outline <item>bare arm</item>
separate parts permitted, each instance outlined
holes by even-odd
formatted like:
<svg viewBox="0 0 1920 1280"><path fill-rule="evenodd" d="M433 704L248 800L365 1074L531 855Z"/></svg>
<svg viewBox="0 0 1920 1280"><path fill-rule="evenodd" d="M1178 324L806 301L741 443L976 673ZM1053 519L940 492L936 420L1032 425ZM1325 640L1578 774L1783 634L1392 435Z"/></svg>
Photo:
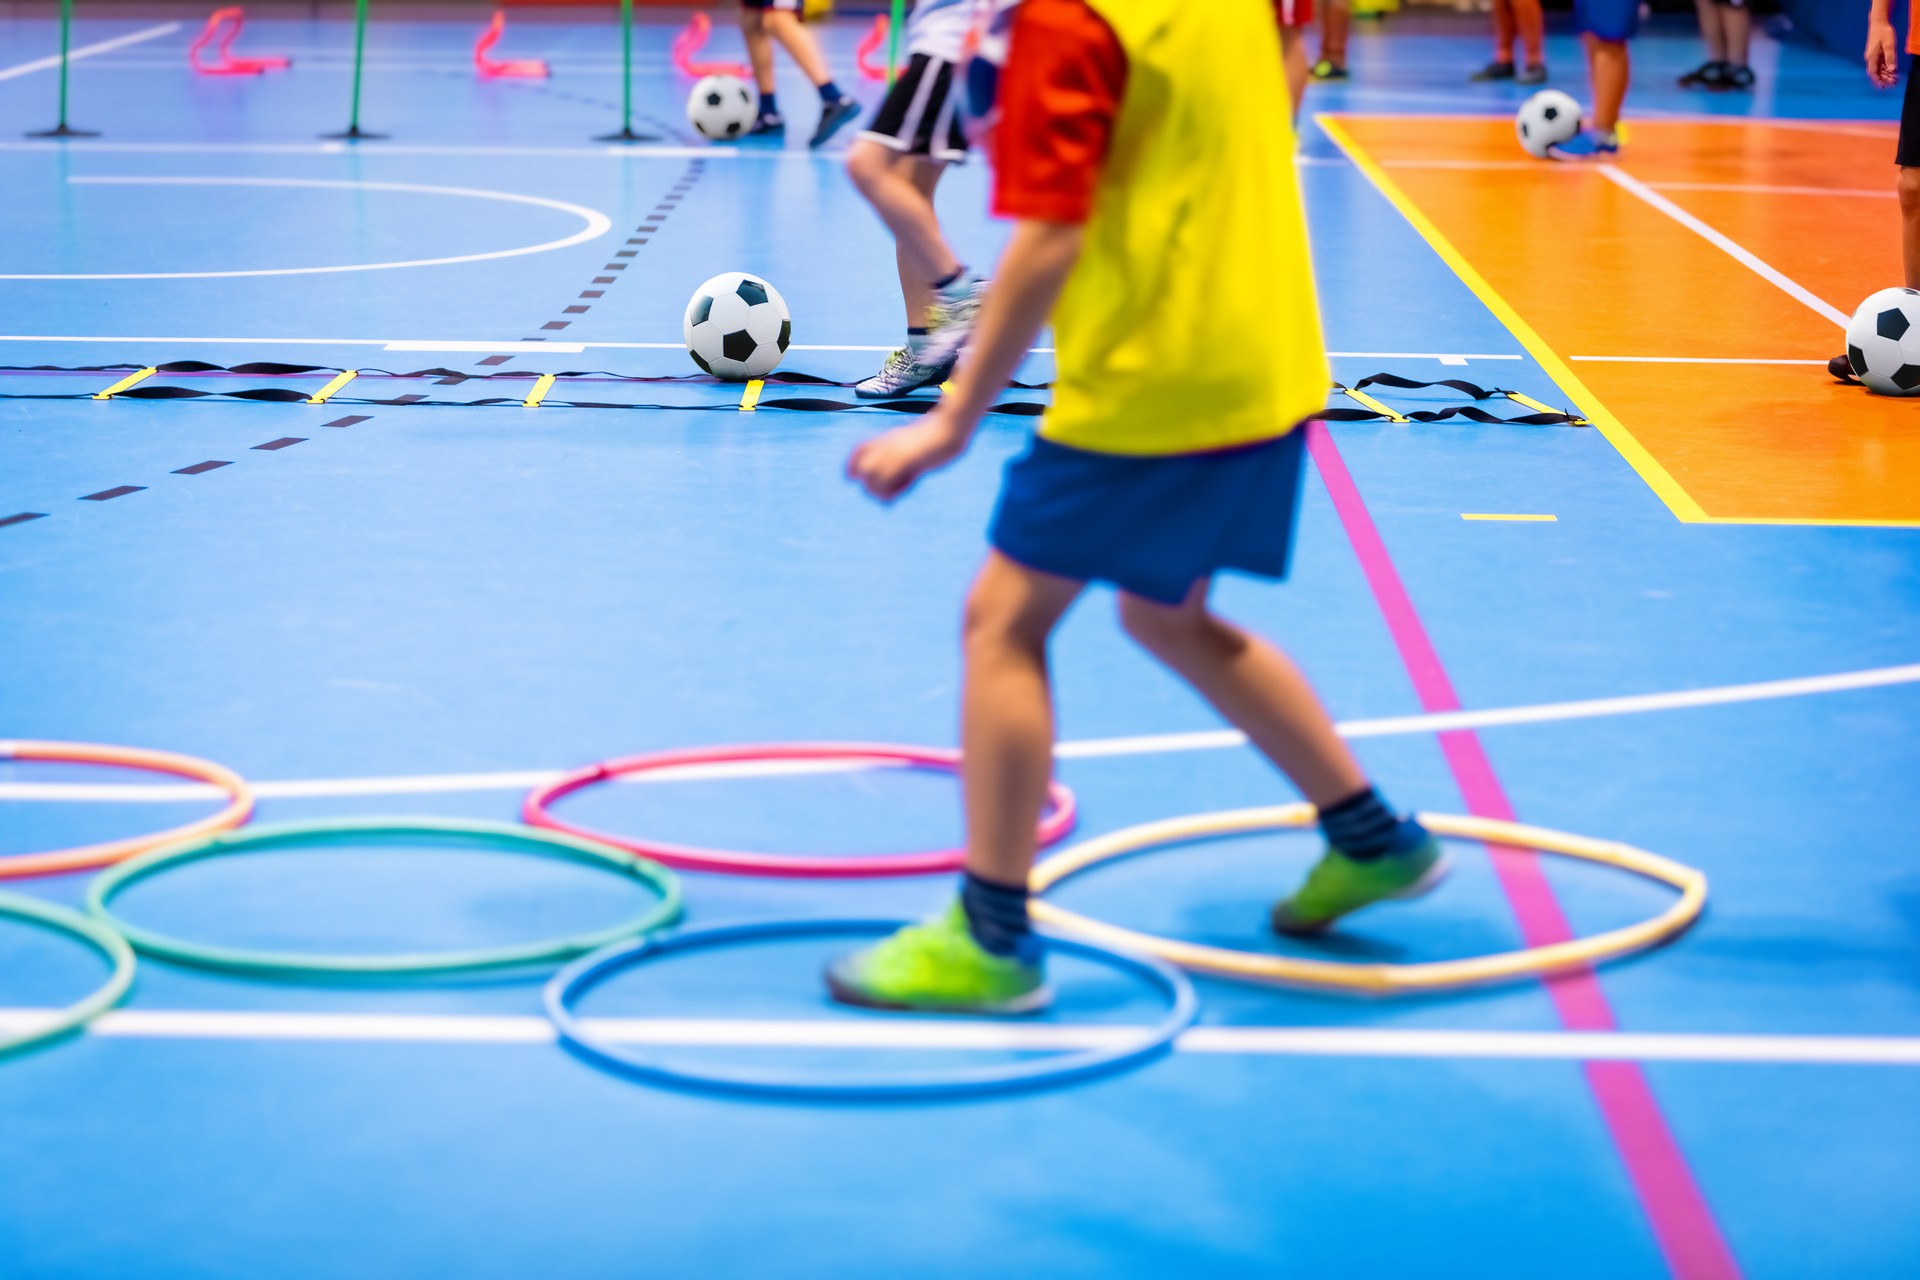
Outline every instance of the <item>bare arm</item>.
<svg viewBox="0 0 1920 1280"><path fill-rule="evenodd" d="M1888 88L1897 83L1899 50L1897 36L1891 21L1891 0L1872 0L1869 22L1869 33L1865 56L1867 73L1877 87Z"/></svg>
<svg viewBox="0 0 1920 1280"><path fill-rule="evenodd" d="M966 449L982 416L1001 394L1047 320L1080 254L1085 234L1080 226L1024 219L1017 224L1001 260L974 337L951 392L921 420L866 441L853 452L846 470L877 499L890 502L908 491L922 476L957 459Z"/></svg>

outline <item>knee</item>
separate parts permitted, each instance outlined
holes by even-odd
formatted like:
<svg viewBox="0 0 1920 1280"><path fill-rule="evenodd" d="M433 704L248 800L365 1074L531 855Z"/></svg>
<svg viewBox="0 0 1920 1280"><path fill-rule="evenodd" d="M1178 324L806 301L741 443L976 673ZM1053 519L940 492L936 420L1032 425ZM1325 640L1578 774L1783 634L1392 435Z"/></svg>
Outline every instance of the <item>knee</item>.
<svg viewBox="0 0 1920 1280"><path fill-rule="evenodd" d="M1120 623L1127 634L1148 650L1157 654L1185 650L1205 641L1212 627L1212 618L1205 608L1191 605L1167 606L1123 591L1119 598L1118 610Z"/></svg>
<svg viewBox="0 0 1920 1280"><path fill-rule="evenodd" d="M890 156L886 149L871 141L862 139L856 142L849 152L846 165L850 180L864 193L870 193L885 177L889 169Z"/></svg>
<svg viewBox="0 0 1920 1280"><path fill-rule="evenodd" d="M1029 625L1022 610L1004 594L976 585L967 598L963 615L962 632L963 648L971 659L1011 651L1044 651L1047 630Z"/></svg>
<svg viewBox="0 0 1920 1280"><path fill-rule="evenodd" d="M1920 212L1920 168L1904 167L1899 170L1897 182L1897 189L1903 213L1910 216Z"/></svg>

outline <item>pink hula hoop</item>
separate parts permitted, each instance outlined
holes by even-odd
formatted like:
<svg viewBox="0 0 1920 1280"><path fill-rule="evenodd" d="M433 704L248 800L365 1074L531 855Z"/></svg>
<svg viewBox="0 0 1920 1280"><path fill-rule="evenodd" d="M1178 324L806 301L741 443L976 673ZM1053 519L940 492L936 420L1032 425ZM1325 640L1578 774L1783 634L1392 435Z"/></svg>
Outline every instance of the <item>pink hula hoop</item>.
<svg viewBox="0 0 1920 1280"><path fill-rule="evenodd" d="M964 849L892 855L823 857L715 850L626 837L566 822L550 813L549 806L571 793L602 782L644 773L696 765L815 760L891 762L957 774L961 759L959 751L872 744L794 743L684 749L638 755L584 767L530 793L522 804L522 819L527 823L611 845L676 868L742 875L808 878L847 878L915 875L954 870L964 863ZM1062 840L1076 824L1076 803L1072 792L1058 781L1049 781L1048 806L1036 833L1041 849Z"/></svg>

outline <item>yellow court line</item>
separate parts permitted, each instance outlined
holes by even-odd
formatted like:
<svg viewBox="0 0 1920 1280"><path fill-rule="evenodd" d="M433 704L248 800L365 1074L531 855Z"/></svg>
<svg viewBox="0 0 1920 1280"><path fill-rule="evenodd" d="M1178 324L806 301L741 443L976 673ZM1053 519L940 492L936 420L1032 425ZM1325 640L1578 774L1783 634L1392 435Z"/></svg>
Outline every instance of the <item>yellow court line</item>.
<svg viewBox="0 0 1920 1280"><path fill-rule="evenodd" d="M1437 227L1332 115L1321 114L1314 117L1321 128L1519 342L1585 414L1681 522L1717 524L1638 439L1598 399L1571 368L1465 258Z"/></svg>
<svg viewBox="0 0 1920 1280"><path fill-rule="evenodd" d="M92 398L96 400L106 400L151 376L157 372L157 367L147 367L125 377L104 390L94 394Z"/></svg>
<svg viewBox="0 0 1920 1280"><path fill-rule="evenodd" d="M764 380L755 379L748 382L744 391L739 407L740 412L751 412L755 410L758 403L764 387Z"/></svg>
<svg viewBox="0 0 1920 1280"><path fill-rule="evenodd" d="M1468 521L1542 522L1557 522L1557 515L1547 514L1509 514L1487 513L1461 513L1461 519Z"/></svg>
<svg viewBox="0 0 1920 1280"><path fill-rule="evenodd" d="M1341 385L1341 392L1366 408L1385 417L1390 423L1403 425L1409 423L1410 419L1363 392Z"/></svg>
<svg viewBox="0 0 1920 1280"><path fill-rule="evenodd" d="M532 408L537 407L544 399L556 381L556 375L550 373L541 375L536 381L529 394L523 402L523 407Z"/></svg>
<svg viewBox="0 0 1920 1280"><path fill-rule="evenodd" d="M357 370L347 370L338 374L305 403L312 405L323 404L357 376Z"/></svg>

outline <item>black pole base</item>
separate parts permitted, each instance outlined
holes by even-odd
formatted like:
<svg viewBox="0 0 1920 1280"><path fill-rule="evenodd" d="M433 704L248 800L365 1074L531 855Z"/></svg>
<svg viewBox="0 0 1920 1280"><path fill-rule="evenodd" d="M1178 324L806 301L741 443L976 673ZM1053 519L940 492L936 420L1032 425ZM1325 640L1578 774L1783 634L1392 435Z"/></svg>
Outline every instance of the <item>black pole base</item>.
<svg viewBox="0 0 1920 1280"><path fill-rule="evenodd" d="M636 132L628 125L618 132L606 135L596 136L594 140L601 142L658 142L664 139L659 135Z"/></svg>
<svg viewBox="0 0 1920 1280"><path fill-rule="evenodd" d="M23 136L31 138L87 138L101 136L99 132L72 128L63 121L56 127L49 130L30 132Z"/></svg>
<svg viewBox="0 0 1920 1280"><path fill-rule="evenodd" d="M380 140L388 138L390 135L362 130L355 124L345 131L320 135L321 138L328 140Z"/></svg>

